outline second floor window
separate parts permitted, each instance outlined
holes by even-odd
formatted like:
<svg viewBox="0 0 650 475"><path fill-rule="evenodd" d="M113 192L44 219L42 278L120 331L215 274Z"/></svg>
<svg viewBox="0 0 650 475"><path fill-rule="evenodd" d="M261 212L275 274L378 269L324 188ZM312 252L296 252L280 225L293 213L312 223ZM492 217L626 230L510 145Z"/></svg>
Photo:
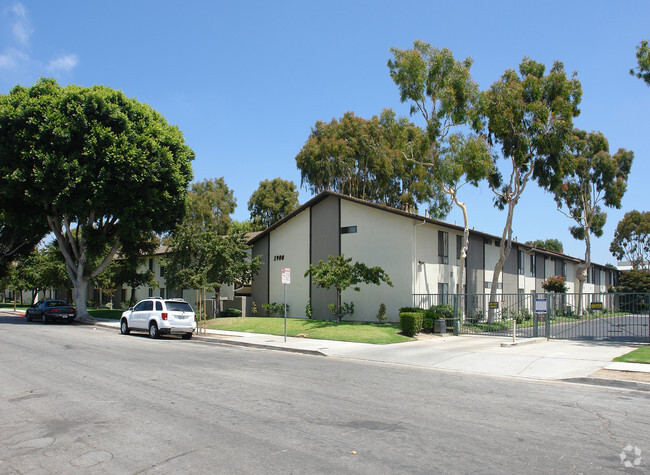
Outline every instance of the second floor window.
<svg viewBox="0 0 650 475"><path fill-rule="evenodd" d="M535 277L536 275L536 255L532 254L531 253L530 260L530 275L531 277Z"/></svg>
<svg viewBox="0 0 650 475"><path fill-rule="evenodd" d="M444 264L449 264L448 249L448 233L443 231L438 231L438 247L439 263Z"/></svg>

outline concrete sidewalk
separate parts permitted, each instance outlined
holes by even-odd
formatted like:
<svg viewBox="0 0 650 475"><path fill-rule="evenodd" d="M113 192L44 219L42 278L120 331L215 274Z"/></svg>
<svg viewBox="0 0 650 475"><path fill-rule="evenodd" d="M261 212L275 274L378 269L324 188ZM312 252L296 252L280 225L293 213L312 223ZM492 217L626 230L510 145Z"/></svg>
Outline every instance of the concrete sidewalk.
<svg viewBox="0 0 650 475"><path fill-rule="evenodd" d="M448 371L495 376L576 382L650 391L650 365L629 363L612 363L611 359L629 352L638 347L624 343L534 339L521 339L513 346L511 337L480 336L467 335L457 336L420 335L418 340L396 344L382 345L291 337L287 337L286 344L283 336L214 330L209 330L204 334L196 335L195 339L217 343L261 348L392 364L407 365ZM97 325L119 329L118 321L98 321Z"/></svg>

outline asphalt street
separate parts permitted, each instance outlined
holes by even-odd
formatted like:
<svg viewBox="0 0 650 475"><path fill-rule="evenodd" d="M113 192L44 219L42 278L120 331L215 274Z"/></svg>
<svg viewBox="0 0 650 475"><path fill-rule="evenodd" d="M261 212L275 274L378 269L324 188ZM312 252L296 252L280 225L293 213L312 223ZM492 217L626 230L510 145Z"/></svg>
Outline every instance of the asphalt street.
<svg viewBox="0 0 650 475"><path fill-rule="evenodd" d="M0 473L431 473L526 473L530 472L607 473L625 470L623 462L638 460L637 470L647 470L650 457L650 396L647 392L456 373L427 368L290 353L169 338L154 341L143 335L121 336L117 330L75 325L28 323L22 318L0 316Z"/></svg>

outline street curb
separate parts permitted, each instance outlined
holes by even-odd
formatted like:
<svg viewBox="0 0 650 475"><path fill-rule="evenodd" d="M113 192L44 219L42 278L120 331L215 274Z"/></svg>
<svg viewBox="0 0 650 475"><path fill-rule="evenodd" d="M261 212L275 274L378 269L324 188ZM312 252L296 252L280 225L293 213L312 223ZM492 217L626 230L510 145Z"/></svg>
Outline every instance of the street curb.
<svg viewBox="0 0 650 475"><path fill-rule="evenodd" d="M196 336L196 335L191 339L198 341L210 343L231 345L234 346L239 346L264 349L303 354L321 356L327 356L326 354L320 351L316 350L303 349L270 345L222 339L214 337Z"/></svg>
<svg viewBox="0 0 650 475"><path fill-rule="evenodd" d="M603 386L616 388L637 390L650 392L650 383L626 380L622 380L601 378L581 377L577 378L569 378L559 380L565 382L581 384Z"/></svg>
<svg viewBox="0 0 650 475"><path fill-rule="evenodd" d="M546 338L541 337L537 338L531 338L521 339L514 342L503 342L499 345L502 347L506 347L521 346L542 343L548 341Z"/></svg>
<svg viewBox="0 0 650 475"><path fill-rule="evenodd" d="M230 345L281 351L295 353L319 356L327 356L326 354L320 351L316 350L303 349L270 345L246 342L229 340L213 337L194 335L191 340L194 340L208 343L219 344L225 344ZM99 321L89 325L105 328L116 329L113 325L103 323L103 322ZM116 331L120 331L118 327Z"/></svg>

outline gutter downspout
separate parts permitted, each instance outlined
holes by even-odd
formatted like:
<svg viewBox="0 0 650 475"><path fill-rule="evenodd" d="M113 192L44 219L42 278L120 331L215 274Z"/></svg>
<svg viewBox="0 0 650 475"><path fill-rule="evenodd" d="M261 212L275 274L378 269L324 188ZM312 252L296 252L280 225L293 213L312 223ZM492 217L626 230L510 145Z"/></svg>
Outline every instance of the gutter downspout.
<svg viewBox="0 0 650 475"><path fill-rule="evenodd" d="M413 241L413 273L412 290L412 294L413 304L415 307L415 298L414 298L417 288L417 264L418 266L417 259L417 227L425 224L427 220L423 220L422 223L418 223L414 224Z"/></svg>

